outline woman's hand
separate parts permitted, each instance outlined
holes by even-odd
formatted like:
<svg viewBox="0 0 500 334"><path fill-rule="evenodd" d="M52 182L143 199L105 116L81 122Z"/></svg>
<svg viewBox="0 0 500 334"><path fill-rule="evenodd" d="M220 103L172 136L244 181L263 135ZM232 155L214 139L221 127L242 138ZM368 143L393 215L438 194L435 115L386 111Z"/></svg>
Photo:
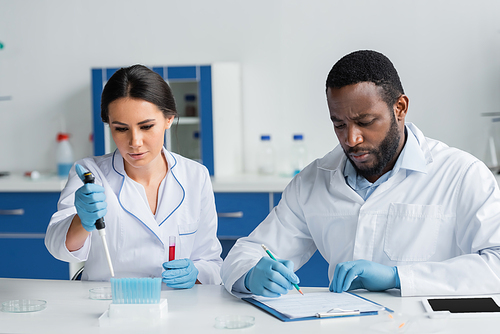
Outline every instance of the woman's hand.
<svg viewBox="0 0 500 334"><path fill-rule="evenodd" d="M95 224L96 220L105 216L107 212L106 206L107 208L106 197L104 187L93 183L86 183L75 192L75 197L74 204L75 206L82 225L86 231L90 232L96 229ZM81 165L76 164L75 169L80 179L84 180L84 174L86 171Z"/></svg>
<svg viewBox="0 0 500 334"><path fill-rule="evenodd" d="M186 258L186 259L173 260L162 264L165 270L162 275L164 284L165 282L167 286L174 288L182 288L187 289L192 288L197 281L198 269L194 265L194 264L191 260Z"/></svg>

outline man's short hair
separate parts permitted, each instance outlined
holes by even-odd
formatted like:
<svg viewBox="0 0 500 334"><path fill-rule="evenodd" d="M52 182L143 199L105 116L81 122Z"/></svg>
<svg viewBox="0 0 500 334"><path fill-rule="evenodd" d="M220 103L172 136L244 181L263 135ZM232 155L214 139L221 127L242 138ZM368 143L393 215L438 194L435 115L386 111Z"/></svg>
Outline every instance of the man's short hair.
<svg viewBox="0 0 500 334"><path fill-rule="evenodd" d="M384 55L378 52L370 50L361 50L350 53L341 58L332 68L328 75L326 82L326 89L331 88L341 88L345 86L362 82L371 82L382 88L382 93L381 97L390 109L404 92L399 76L391 61Z"/></svg>

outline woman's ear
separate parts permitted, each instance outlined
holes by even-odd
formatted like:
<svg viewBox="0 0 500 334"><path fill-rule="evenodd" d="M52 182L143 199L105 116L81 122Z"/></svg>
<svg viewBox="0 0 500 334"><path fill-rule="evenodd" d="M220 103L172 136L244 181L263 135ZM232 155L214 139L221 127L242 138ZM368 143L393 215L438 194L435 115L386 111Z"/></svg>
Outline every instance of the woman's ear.
<svg viewBox="0 0 500 334"><path fill-rule="evenodd" d="M175 118L175 116L171 115L173 116L168 116L166 117L165 130L169 129L171 126Z"/></svg>

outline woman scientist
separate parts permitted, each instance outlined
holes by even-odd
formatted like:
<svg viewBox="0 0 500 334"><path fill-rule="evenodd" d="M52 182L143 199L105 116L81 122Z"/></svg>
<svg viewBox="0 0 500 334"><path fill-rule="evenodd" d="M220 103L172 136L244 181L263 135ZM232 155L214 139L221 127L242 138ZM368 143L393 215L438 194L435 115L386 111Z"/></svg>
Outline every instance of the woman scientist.
<svg viewBox="0 0 500 334"><path fill-rule="evenodd" d="M112 137L117 147L114 153L82 159L71 169L68 181L58 202L58 210L52 217L46 233L45 244L50 253L59 260L70 262L86 261L82 280L109 280L111 275L106 259L104 247L94 224L97 219L105 216L107 242L116 277L162 277L166 285L174 288L191 288L195 283L210 284L220 284L221 246L216 236L217 219L213 192L208 172L203 165L166 150L163 146L165 129L169 129L177 113L174 98L168 84L157 74L141 64L117 70L103 89L101 103L101 117L104 123L109 124ZM168 261L170 236L176 236L176 260ZM81 175L84 170L91 172L95 178L95 183L82 184Z"/></svg>

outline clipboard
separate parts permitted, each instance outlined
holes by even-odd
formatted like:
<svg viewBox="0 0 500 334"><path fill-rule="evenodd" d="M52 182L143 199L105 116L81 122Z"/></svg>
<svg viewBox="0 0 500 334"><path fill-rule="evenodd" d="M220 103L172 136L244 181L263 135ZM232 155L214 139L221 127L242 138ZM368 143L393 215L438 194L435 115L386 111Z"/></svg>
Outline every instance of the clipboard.
<svg viewBox="0 0 500 334"><path fill-rule="evenodd" d="M338 311L335 311L327 315L324 313L319 312L306 316L293 317L284 312L278 307L271 306L257 299L264 299L261 297L254 296L241 299L255 306L272 315L278 319L285 322L312 320L331 318L338 318L362 316L375 315L382 311L392 312L394 311L370 300L350 292L343 292L343 294L347 294L358 299L361 303L365 304L368 308L364 310L354 310L353 308L347 309L345 308ZM291 298L299 300L303 298L317 297L316 294L328 294L329 299L341 295L332 292L315 293L309 293L303 296L298 294L290 295L285 295L278 298Z"/></svg>

